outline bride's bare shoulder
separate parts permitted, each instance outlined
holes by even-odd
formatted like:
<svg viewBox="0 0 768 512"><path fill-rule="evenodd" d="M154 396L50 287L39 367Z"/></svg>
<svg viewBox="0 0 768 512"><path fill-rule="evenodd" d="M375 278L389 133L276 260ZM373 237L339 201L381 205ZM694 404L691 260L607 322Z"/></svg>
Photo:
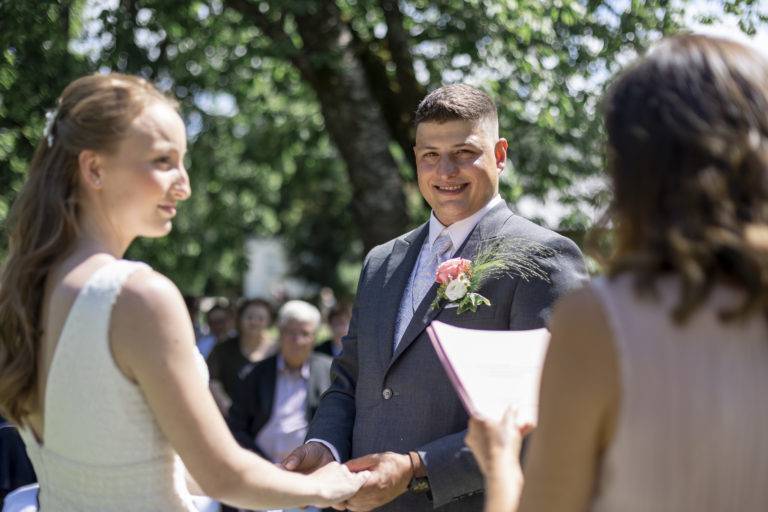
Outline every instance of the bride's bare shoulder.
<svg viewBox="0 0 768 512"><path fill-rule="evenodd" d="M172 281L160 273L148 268L144 268L133 272L126 281L114 305L110 325L110 342L115 360L121 369L128 377L133 378L131 368L141 361L154 357L162 357L163 352L177 349L180 341L192 348L194 344L194 337L189 316L181 294Z"/></svg>
<svg viewBox="0 0 768 512"><path fill-rule="evenodd" d="M176 285L168 278L162 274L148 267L137 269L128 277L124 285L115 307L125 308L128 312L139 313L152 313L158 310L175 306L179 300L183 307L183 299Z"/></svg>

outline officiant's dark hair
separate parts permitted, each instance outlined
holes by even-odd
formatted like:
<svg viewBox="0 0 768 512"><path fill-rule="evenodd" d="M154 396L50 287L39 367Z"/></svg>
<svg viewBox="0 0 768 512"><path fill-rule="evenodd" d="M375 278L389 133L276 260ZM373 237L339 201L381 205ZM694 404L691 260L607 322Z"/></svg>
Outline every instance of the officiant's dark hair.
<svg viewBox="0 0 768 512"><path fill-rule="evenodd" d="M681 324L706 300L715 284L726 283L744 290L744 301L720 314L724 321L742 317L760 309L768 314L768 59L755 50L734 41L699 35L683 35L666 39L617 79L610 89L604 104L608 140L607 165L613 187L612 219L616 230L616 253L608 271L613 276L630 270L635 276L638 293L653 293L655 280L666 274L679 275L682 291L672 317Z"/></svg>
<svg viewBox="0 0 768 512"><path fill-rule="evenodd" d="M414 120L415 125L425 122L434 122L441 123L459 120L473 120L486 119L497 120L497 109L493 101L485 92L466 84L453 84L443 86L429 93L420 103L415 113Z"/></svg>
<svg viewBox="0 0 768 512"><path fill-rule="evenodd" d="M159 100L177 108L175 100L166 97L151 84L142 78L115 73L90 75L77 79L64 89L31 161L26 180L13 205L8 219L9 251L0 279L0 414L19 425L40 402L36 394L37 387L38 355L42 333L41 309L46 279L52 267L71 252L78 234L78 195L79 155L84 150L110 152L116 149L133 121L147 105Z"/></svg>

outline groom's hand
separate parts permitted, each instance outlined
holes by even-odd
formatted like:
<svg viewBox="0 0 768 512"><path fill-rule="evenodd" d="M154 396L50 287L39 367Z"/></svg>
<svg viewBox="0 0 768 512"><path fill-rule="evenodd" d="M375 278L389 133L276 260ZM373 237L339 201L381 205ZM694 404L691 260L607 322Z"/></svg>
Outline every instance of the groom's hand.
<svg viewBox="0 0 768 512"><path fill-rule="evenodd" d="M315 442L310 442L302 445L297 448L286 457L281 464L285 470L308 474L322 467L335 460L330 450L321 443Z"/></svg>
<svg viewBox="0 0 768 512"><path fill-rule="evenodd" d="M381 506L395 499L406 491L409 483L413 476L413 469L409 455L390 452L373 454L350 460L346 464L352 472L368 470L372 473L366 482L357 493L344 504L334 507L338 510L345 510L340 506L354 512L368 511Z"/></svg>

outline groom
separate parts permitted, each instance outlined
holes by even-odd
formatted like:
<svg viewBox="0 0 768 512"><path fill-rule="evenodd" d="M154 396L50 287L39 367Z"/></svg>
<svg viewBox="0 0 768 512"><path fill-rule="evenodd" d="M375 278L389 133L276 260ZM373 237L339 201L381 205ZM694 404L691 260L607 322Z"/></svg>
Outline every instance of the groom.
<svg viewBox="0 0 768 512"><path fill-rule="evenodd" d="M543 327L552 304L561 294L579 286L586 276L581 254L571 241L513 214L498 194L498 180L507 160L507 141L499 137L496 106L485 93L466 85L449 85L430 93L417 108L415 150L419 189L433 210L428 222L413 231L373 249L365 259L348 334L344 339L342 355L333 362L331 388L324 394L307 436L308 442L294 451L283 463L288 470L309 472L335 459L347 462L352 470L371 469L372 476L356 496L338 507L355 511L375 509L394 512L443 511L482 511L483 479L464 441L468 416L442 368L424 330L433 319L467 328L497 330L519 330ZM513 273L483 284L479 293L491 300L491 306L480 305L476 312L457 313L457 309L442 302L438 309L429 309L437 291L434 281L436 265L454 256L473 259L479 246L494 240L515 243L515 239L547 247L532 261L546 277L523 279Z"/></svg>

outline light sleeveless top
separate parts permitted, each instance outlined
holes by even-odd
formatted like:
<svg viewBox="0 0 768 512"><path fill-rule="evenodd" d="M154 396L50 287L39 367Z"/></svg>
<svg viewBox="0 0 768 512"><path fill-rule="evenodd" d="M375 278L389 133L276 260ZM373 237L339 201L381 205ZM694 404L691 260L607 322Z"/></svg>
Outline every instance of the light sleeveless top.
<svg viewBox="0 0 768 512"><path fill-rule="evenodd" d="M148 268L145 264L118 259L98 269L87 281L79 293L64 324L49 370L44 401L44 445L40 445L31 431L23 427L20 431L40 483L39 503L42 512L133 511L195 511L185 481L185 469L182 462L160 430L140 389L123 375L112 358L108 335L112 308L126 279L136 270ZM204 361L200 357L200 368L207 379Z"/></svg>
<svg viewBox="0 0 768 512"><path fill-rule="evenodd" d="M721 323L717 311L737 303L741 293L723 286L715 287L711 298L681 327L672 323L669 313L678 296L678 281L670 277L659 282L657 299L636 297L630 276L621 276L613 280L596 279L592 285L602 303L613 332L621 379L620 405L614 438L602 462L592 512L702 512L713 511L764 512L768 509L768 329L765 316L758 314L738 323Z"/></svg>

